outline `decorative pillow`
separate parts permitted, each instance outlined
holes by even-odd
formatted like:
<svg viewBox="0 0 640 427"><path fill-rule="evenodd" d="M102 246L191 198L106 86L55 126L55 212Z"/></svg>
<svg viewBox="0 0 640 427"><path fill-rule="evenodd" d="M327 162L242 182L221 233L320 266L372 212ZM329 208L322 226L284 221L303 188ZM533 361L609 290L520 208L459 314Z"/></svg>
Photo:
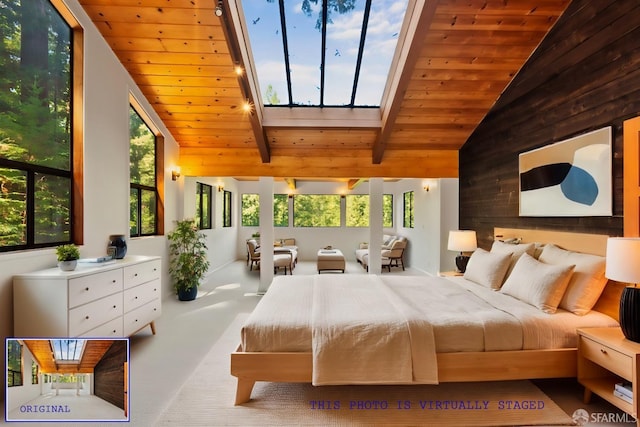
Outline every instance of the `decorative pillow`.
<svg viewBox="0 0 640 427"><path fill-rule="evenodd" d="M511 260L511 255L507 253L502 254L489 252L478 247L471 256L468 263L463 277L478 284L498 291L502 285L505 276Z"/></svg>
<svg viewBox="0 0 640 427"><path fill-rule="evenodd" d="M500 291L505 294L510 295L522 301L532 305L547 313L555 313L567 287L575 266L554 265L542 263L526 253L520 256L510 275L506 280Z"/></svg>
<svg viewBox="0 0 640 427"><path fill-rule="evenodd" d="M507 253L511 254L511 261L508 269L506 275L507 278L513 269L516 263L522 254L526 253L532 256L534 255L535 247L535 243L521 243L519 244L507 243L497 240L495 240L492 245L491 250L492 253Z"/></svg>
<svg viewBox="0 0 640 427"><path fill-rule="evenodd" d="M558 247L552 244L546 244L540 256L540 261L550 264L561 265L575 265L574 271L564 295L559 305L559 307L572 312L577 315L583 315L589 312L595 304L606 286L607 280L605 276L605 257L601 256L570 251Z"/></svg>

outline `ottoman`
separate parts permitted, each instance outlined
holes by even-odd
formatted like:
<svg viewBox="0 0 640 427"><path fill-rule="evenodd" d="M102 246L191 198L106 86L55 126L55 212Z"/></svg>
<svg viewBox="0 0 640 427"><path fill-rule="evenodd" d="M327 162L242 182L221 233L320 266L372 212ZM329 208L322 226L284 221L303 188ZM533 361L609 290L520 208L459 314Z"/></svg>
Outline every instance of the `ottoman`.
<svg viewBox="0 0 640 427"><path fill-rule="evenodd" d="M338 249L324 250L326 249L320 249L317 254L317 269L319 274L321 271L332 270L340 270L343 274L345 270L345 259L343 253Z"/></svg>

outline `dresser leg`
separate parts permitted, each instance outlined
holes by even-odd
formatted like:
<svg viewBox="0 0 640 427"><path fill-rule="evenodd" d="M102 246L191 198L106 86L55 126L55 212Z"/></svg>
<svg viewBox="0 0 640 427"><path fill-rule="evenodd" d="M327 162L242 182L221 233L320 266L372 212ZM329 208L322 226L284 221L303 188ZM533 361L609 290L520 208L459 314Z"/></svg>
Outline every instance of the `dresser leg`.
<svg viewBox="0 0 640 427"><path fill-rule="evenodd" d="M585 387L583 398L583 403L587 404L590 403L591 398L592 394L591 390Z"/></svg>
<svg viewBox="0 0 640 427"><path fill-rule="evenodd" d="M157 334L156 333L155 325L154 321L151 321L150 324L151 330L153 335Z"/></svg>

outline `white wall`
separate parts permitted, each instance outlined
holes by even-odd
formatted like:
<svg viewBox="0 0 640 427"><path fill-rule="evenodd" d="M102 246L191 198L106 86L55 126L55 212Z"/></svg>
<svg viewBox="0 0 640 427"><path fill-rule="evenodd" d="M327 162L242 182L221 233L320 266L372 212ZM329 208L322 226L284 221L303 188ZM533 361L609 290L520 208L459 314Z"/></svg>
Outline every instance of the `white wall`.
<svg viewBox="0 0 640 427"><path fill-rule="evenodd" d="M84 111L85 129L84 150L84 244L80 247L81 257L92 257L105 254L109 234L128 234L129 206L128 114L130 93L134 94L156 126L165 137L165 230L170 230L172 222L177 218L180 183L171 181L170 168L178 162L178 147L173 137L169 133L79 5L77 0L66 0L69 7L85 30ZM55 249L42 249L0 254L0 335L4 338L13 334L12 277L17 274L56 266ZM128 254L162 255L164 264L163 281L163 295L171 295L171 285L167 272L167 242L164 236L128 239Z"/></svg>

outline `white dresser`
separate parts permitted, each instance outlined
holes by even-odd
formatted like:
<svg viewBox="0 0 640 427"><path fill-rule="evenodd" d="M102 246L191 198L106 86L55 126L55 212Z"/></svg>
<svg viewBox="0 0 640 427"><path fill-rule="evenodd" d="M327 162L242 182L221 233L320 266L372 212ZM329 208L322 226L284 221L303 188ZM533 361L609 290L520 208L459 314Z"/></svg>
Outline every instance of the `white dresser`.
<svg viewBox="0 0 640 427"><path fill-rule="evenodd" d="M57 267L14 276L13 283L14 305L14 336L19 337L128 337L148 325L155 335L154 320L161 315L161 257L128 256L121 260L103 265L87 263L78 263L76 270L68 272L62 271Z"/></svg>

